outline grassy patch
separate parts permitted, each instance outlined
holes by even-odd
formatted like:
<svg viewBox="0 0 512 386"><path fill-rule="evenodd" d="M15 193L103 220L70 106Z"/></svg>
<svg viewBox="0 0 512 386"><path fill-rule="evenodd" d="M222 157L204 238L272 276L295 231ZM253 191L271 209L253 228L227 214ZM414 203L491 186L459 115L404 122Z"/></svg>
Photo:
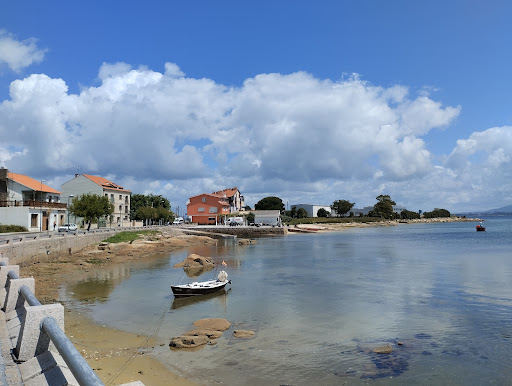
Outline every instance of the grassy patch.
<svg viewBox="0 0 512 386"><path fill-rule="evenodd" d="M25 227L17 225L0 225L0 233L20 232L25 232L29 231Z"/></svg>
<svg viewBox="0 0 512 386"><path fill-rule="evenodd" d="M349 218L351 217L343 218L322 218L317 217L313 218L292 219L289 225L304 224L317 224L340 223L367 223L383 221L383 218L371 217L355 217Z"/></svg>
<svg viewBox="0 0 512 386"><path fill-rule="evenodd" d="M149 231L136 231L132 232L126 231L121 232L103 241L113 243L130 242L142 237L154 235L160 233L157 231L151 231L147 230Z"/></svg>

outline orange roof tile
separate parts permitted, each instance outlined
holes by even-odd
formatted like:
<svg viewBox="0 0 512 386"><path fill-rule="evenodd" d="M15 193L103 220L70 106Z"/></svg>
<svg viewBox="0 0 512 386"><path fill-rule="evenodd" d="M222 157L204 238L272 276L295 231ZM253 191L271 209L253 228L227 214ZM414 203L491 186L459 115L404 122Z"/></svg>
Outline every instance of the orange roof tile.
<svg viewBox="0 0 512 386"><path fill-rule="evenodd" d="M8 178L35 191L42 191L48 193L61 194L61 192L54 189L44 184L40 181L31 178L25 175L8 172Z"/></svg>
<svg viewBox="0 0 512 386"><path fill-rule="evenodd" d="M121 186L118 185L102 177L83 174L86 178L90 179L90 180L106 189L110 189L118 191L130 192L131 194L131 191L125 189Z"/></svg>
<svg viewBox="0 0 512 386"><path fill-rule="evenodd" d="M238 191L237 187L235 187L231 188L225 189L221 191L213 192L213 194L219 195L221 196L230 197L234 196L237 191Z"/></svg>

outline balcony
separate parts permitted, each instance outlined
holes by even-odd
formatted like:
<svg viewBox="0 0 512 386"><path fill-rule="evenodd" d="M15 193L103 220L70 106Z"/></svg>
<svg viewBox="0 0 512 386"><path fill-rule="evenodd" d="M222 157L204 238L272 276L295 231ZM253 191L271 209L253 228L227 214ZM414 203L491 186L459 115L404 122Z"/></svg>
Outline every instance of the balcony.
<svg viewBox="0 0 512 386"><path fill-rule="evenodd" d="M43 201L33 200L25 200L21 201L13 200L6 201L0 201L0 207L22 207L43 208L66 209L68 205L65 203L60 203Z"/></svg>

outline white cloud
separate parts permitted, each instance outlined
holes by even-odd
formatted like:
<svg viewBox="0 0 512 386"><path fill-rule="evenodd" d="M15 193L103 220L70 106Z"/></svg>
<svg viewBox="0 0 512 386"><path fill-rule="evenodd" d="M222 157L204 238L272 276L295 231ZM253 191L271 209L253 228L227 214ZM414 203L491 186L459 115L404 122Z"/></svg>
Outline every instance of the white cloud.
<svg viewBox="0 0 512 386"><path fill-rule="evenodd" d="M43 60L47 50L38 48L36 39L31 38L21 41L17 40L15 36L6 32L5 30L0 30L0 65L4 64L8 66L12 71L19 72L25 68L35 63L39 63Z"/></svg>
<svg viewBox="0 0 512 386"><path fill-rule="evenodd" d="M289 74L262 74L246 80L241 87L227 87L212 80L188 78L175 63L166 63L164 73L123 63L105 64L98 71L99 86L84 87L79 94L69 94L65 81L42 75L32 75L11 83L9 99L0 103L0 162L10 169L30 175L72 175L79 169L83 173L114 176L115 180L134 192L148 192L176 194L182 207L188 196L238 185L249 202L270 194L280 196L284 199L329 204L335 199L346 198L361 206L374 204L376 195L385 192L398 202L439 206L446 202L454 206L477 199L479 193L476 188L465 195L460 193L468 182L492 183L486 176L469 174L469 170L492 170L494 176L510 165L511 144L509 127L490 129L461 140L443 164L437 165L422 136L434 128L447 127L457 118L461 107L445 106L423 94L413 97L403 85L385 88L372 85L354 76L337 82L317 78L305 72Z"/></svg>

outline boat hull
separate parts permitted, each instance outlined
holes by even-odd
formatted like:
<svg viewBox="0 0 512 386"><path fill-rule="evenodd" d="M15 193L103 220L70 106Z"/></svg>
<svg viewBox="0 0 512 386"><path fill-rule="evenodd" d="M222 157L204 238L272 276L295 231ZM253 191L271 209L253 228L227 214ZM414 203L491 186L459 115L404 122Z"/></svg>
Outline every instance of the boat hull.
<svg viewBox="0 0 512 386"><path fill-rule="evenodd" d="M477 226L476 229L476 231L485 231L485 227L479 226Z"/></svg>
<svg viewBox="0 0 512 386"><path fill-rule="evenodd" d="M183 285L170 286L175 297L198 296L214 293L223 289L231 281L226 281L222 282L213 282L195 283Z"/></svg>

